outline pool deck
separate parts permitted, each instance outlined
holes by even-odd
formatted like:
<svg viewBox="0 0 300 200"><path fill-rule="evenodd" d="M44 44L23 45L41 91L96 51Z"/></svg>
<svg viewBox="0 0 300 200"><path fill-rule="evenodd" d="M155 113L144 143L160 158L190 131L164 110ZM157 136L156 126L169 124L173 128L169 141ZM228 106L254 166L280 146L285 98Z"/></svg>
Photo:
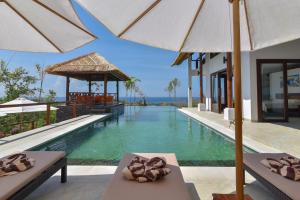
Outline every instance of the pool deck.
<svg viewBox="0 0 300 200"><path fill-rule="evenodd" d="M25 200L63 200L67 199L78 200L84 199L95 200L101 200L101 197L113 175L116 168L115 166L68 166L68 181L65 185L60 183L60 171L52 177L34 192ZM255 123L244 120L244 144L257 151L262 152L277 152L284 151L296 156L300 156L300 149L296 148L296 144L300 139L299 127L296 125L292 127L280 124L262 123ZM235 167L181 167L184 179L189 190L193 200L212 200L212 193L235 193ZM108 116L104 115L93 115L91 116L84 116L46 127L30 132L22 133L15 136L4 138L0 141L0 156L27 149L54 138L67 133L79 127ZM215 129L228 137L234 139L234 126L229 128L229 122L224 120L222 115L209 112L199 112L195 109L189 109L185 108L180 110L187 115ZM246 178L245 193L249 194L253 199L266 200L279 200L251 176L246 173Z"/></svg>
<svg viewBox="0 0 300 200"><path fill-rule="evenodd" d="M53 124L39 128L14 135L3 138L0 139L0 158L17 152L21 152L29 149L46 142L63 135L68 133L76 129L96 121L110 116L110 114L105 114L101 115L86 115L75 118L58 123Z"/></svg>
<svg viewBox="0 0 300 200"><path fill-rule="evenodd" d="M253 122L246 120L243 121L243 132L244 138L243 143L254 150L260 152L285 152L297 157L300 157L300 150L299 146L300 136L300 119L291 118L289 123L279 123ZM180 111L189 116L215 129L225 135L233 139L234 139L234 125L229 126L229 121L223 119L223 114L219 114L212 112L207 111L203 111L199 112L196 108L181 108Z"/></svg>
<svg viewBox="0 0 300 200"><path fill-rule="evenodd" d="M72 200L101 200L101 197L113 175L116 167L112 166L68 166L68 182L65 184L61 184L60 181L59 173L52 177L45 183L24 200ZM181 170L188 189L193 200L212 200L212 193L234 193L235 189L235 167L181 167ZM254 200L281 200L274 196L264 187L250 176L246 173L246 180L245 193L250 194Z"/></svg>

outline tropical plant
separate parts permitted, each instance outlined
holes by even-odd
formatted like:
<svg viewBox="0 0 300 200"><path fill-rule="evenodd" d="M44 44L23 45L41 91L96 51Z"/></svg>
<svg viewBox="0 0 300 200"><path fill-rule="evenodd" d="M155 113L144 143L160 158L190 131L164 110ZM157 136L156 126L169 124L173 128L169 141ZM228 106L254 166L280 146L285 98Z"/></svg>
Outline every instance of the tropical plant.
<svg viewBox="0 0 300 200"><path fill-rule="evenodd" d="M26 95L34 95L36 89L32 86L36 83L36 79L37 80L35 76L31 76L27 70L22 67L17 68L12 71L9 70L7 65L4 61L0 61L0 83L4 88L6 96L4 97L5 101L9 101L19 97L19 96Z"/></svg>
<svg viewBox="0 0 300 200"><path fill-rule="evenodd" d="M141 82L139 81L141 80L135 77L131 77L130 79L124 82L124 86L126 90L126 98L128 94L128 90L130 93L130 103L131 105L131 101L133 92L135 92L135 89L137 85L137 82Z"/></svg>
<svg viewBox="0 0 300 200"><path fill-rule="evenodd" d="M38 101L41 102L42 94L44 92L43 89L43 85L44 79L46 74L45 69L38 64L35 67L38 75L38 79L36 79L40 81L40 85L38 89L37 90L39 94L38 97Z"/></svg>
<svg viewBox="0 0 300 200"><path fill-rule="evenodd" d="M165 89L165 91L167 91L169 95L169 97L171 97L173 93L174 100L176 104L177 101L176 99L177 97L177 88L180 87L180 83L179 79L175 78L173 80L169 81L168 85Z"/></svg>
<svg viewBox="0 0 300 200"><path fill-rule="evenodd" d="M100 93L101 89L103 86L103 84L101 83L97 83L97 81L92 81L91 84L92 87L95 87L95 91L96 93Z"/></svg>
<svg viewBox="0 0 300 200"><path fill-rule="evenodd" d="M171 81L173 86L173 91L174 95L175 103L177 102L176 97L177 99L177 88L180 87L180 83L179 79L175 78Z"/></svg>
<svg viewBox="0 0 300 200"><path fill-rule="evenodd" d="M170 98L172 95L173 89L173 85L171 81L167 84L169 85L165 88L165 91L167 91Z"/></svg>
<svg viewBox="0 0 300 200"><path fill-rule="evenodd" d="M55 91L50 89L48 92L48 94L45 99L46 99L46 102L55 102L56 94L56 92Z"/></svg>

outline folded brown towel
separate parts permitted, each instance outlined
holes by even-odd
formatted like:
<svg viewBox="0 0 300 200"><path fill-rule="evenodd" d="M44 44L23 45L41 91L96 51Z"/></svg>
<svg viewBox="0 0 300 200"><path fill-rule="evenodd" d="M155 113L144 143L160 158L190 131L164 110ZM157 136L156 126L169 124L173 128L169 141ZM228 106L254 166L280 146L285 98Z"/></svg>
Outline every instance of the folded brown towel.
<svg viewBox="0 0 300 200"><path fill-rule="evenodd" d="M261 162L264 166L268 168L273 172L278 174L286 178L296 181L300 181L300 160L294 157L290 156L285 156L287 157L283 157L278 160L270 158L267 158L261 161Z"/></svg>
<svg viewBox="0 0 300 200"><path fill-rule="evenodd" d="M152 182L162 178L163 177L169 174L171 171L170 169L166 167L166 162L165 158L157 157L152 158L148 160L144 159L140 157L136 156L132 160L127 167L124 168L122 172L125 178L129 179L130 180L135 180L139 182Z"/></svg>
<svg viewBox="0 0 300 200"><path fill-rule="evenodd" d="M26 154L22 153L17 153L19 154L14 154L6 158L0 160L0 177L5 176L11 175L15 174L19 172L25 171L33 167L35 162L35 160L31 158L28 158Z"/></svg>

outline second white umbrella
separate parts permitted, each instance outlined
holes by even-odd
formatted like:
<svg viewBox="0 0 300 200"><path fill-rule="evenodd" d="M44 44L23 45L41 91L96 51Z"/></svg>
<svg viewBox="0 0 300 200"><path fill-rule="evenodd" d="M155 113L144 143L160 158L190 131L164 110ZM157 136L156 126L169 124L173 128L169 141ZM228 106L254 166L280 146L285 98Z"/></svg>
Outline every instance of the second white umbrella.
<svg viewBox="0 0 300 200"><path fill-rule="evenodd" d="M96 37L87 30L80 20L73 8L71 1L67 0L0 0L0 49L21 51L42 52L63 52L70 51L94 40Z"/></svg>

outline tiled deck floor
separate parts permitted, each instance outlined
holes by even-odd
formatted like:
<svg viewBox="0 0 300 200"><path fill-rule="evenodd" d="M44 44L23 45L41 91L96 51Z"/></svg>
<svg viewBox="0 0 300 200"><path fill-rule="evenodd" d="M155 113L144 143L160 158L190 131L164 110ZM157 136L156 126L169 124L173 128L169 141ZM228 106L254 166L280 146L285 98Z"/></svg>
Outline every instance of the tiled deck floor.
<svg viewBox="0 0 300 200"><path fill-rule="evenodd" d="M300 157L300 149L299 145L300 137L300 118L291 118L289 123L265 123L253 122L245 120L243 123L243 132L244 136L249 138L257 142L276 149L283 152L286 152L297 157ZM219 114L212 112L198 112L196 108L183 108L183 109L187 115L188 113L195 114L201 117L218 124L224 127L224 129L228 129L234 130L234 124L229 128L229 122L223 119L223 114Z"/></svg>
<svg viewBox="0 0 300 200"><path fill-rule="evenodd" d="M37 190L29 196L26 200L100 200L103 193L109 182L116 168L117 167L105 166L68 166L68 182L65 184L61 184L59 174L53 177L45 183ZM211 194L215 192L220 193L231 193L235 191L235 168L231 167L181 167L184 178L193 200L211 200ZM249 194L256 200L279 200L270 193L250 176L246 174L246 180L245 193Z"/></svg>
<svg viewBox="0 0 300 200"><path fill-rule="evenodd" d="M108 166L69 166L68 175L68 183L64 184L60 184L58 175L54 176L28 197L26 200L77 200L101 200L101 196L113 174L116 167ZM211 200L211 193L233 193L235 190L235 167L181 167L182 172L190 192L194 200ZM300 157L300 149L298 143L300 140L300 124L298 120L292 118L292 123L287 124L283 123L274 124L270 123L255 123L244 120L244 135L258 142L277 149ZM246 181L245 192L250 195L256 200L279 200L269 192L260 184L247 174ZM228 128L229 123L223 119L223 115L209 112L203 112L199 113L196 109L184 109L184 110L218 124L222 129L233 132L234 127Z"/></svg>

